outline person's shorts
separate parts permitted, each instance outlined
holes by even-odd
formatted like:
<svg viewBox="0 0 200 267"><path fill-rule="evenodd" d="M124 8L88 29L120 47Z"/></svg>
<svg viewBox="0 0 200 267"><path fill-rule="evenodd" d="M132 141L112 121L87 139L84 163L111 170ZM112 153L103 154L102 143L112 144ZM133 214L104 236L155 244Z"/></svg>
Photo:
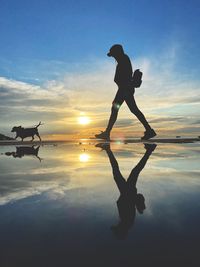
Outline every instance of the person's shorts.
<svg viewBox="0 0 200 267"><path fill-rule="evenodd" d="M130 89L118 88L118 90L112 103L118 105L120 105L125 101L131 98L133 98L135 90L134 88L132 89Z"/></svg>

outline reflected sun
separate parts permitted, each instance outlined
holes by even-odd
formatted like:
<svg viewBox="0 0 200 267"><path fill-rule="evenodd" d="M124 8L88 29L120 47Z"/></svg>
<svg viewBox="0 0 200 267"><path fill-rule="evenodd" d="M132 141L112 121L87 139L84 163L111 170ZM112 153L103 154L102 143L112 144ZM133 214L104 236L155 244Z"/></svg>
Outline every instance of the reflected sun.
<svg viewBox="0 0 200 267"><path fill-rule="evenodd" d="M90 156L88 154L84 153L83 153L81 154L80 154L79 158L80 162L85 162L89 161Z"/></svg>
<svg viewBox="0 0 200 267"><path fill-rule="evenodd" d="M79 125L80 124L85 125L90 123L90 118L85 116L82 116L78 118Z"/></svg>

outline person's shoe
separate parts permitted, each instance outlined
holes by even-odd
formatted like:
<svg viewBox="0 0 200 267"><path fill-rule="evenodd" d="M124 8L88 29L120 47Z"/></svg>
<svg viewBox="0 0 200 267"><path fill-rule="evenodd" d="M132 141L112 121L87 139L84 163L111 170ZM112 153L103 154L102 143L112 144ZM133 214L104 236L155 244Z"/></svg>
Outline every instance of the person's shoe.
<svg viewBox="0 0 200 267"><path fill-rule="evenodd" d="M110 134L105 131L103 132L102 130L100 134L96 134L95 137L99 139L110 140Z"/></svg>
<svg viewBox="0 0 200 267"><path fill-rule="evenodd" d="M110 150L110 143L99 143L94 146L100 148L103 150Z"/></svg>
<svg viewBox="0 0 200 267"><path fill-rule="evenodd" d="M144 132L144 136L140 138L142 139L140 140L147 140L156 136L157 135L155 131L152 129L149 130Z"/></svg>

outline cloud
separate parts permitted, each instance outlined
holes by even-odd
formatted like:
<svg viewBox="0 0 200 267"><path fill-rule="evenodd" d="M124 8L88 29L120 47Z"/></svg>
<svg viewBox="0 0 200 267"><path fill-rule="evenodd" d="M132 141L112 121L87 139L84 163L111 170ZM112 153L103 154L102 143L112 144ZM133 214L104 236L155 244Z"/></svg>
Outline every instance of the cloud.
<svg viewBox="0 0 200 267"><path fill-rule="evenodd" d="M192 124L200 124L200 120L196 120L191 123Z"/></svg>
<svg viewBox="0 0 200 267"><path fill-rule="evenodd" d="M34 125L40 120L44 121L46 125L43 133L50 134L54 131L55 134L86 134L90 132L96 131L107 123L110 113L111 104L115 95L117 88L113 81L115 66L112 61L98 59L90 64L90 68L81 71L76 69L74 72L67 72L57 80L49 80L40 85L36 85L32 84L0 77L0 106L1 118L0 125L5 134L14 125L19 123L27 126ZM160 128L160 132L172 133L176 134L176 130L182 125L183 132L192 121L197 121L197 110L200 103L199 85L197 81L191 80L184 76L181 77L175 70L175 65L176 58L175 53L176 49L172 49L172 52L169 51L169 59L167 56L154 59L146 58L142 58L134 60L134 68L140 68L144 74L143 83L141 88L136 89L135 97L139 107L153 126ZM127 108L124 103L119 112L119 120L114 129L117 132L120 128L124 127L125 134L129 135L129 132L138 131L134 126L139 125L137 121ZM81 112L85 112L91 118L92 124L84 128L77 125L77 117ZM190 128L192 132L194 128Z"/></svg>
<svg viewBox="0 0 200 267"><path fill-rule="evenodd" d="M154 123L169 122L174 122L172 121L177 122L181 122L185 121L186 118L184 117L159 117L161 118L152 119L151 118L150 123Z"/></svg>

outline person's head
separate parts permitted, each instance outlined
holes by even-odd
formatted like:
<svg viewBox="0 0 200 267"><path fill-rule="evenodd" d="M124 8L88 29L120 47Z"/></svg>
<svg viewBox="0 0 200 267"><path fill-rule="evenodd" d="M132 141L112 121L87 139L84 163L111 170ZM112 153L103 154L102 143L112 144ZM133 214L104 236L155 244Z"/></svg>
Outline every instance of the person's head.
<svg viewBox="0 0 200 267"><path fill-rule="evenodd" d="M116 44L112 46L107 54L107 56L111 57L115 57L113 58L117 59L124 55L124 51L122 45L118 44Z"/></svg>
<svg viewBox="0 0 200 267"><path fill-rule="evenodd" d="M136 197L136 208L139 213L142 214L143 212L146 208L145 203L145 199L143 195L141 194L137 194Z"/></svg>

